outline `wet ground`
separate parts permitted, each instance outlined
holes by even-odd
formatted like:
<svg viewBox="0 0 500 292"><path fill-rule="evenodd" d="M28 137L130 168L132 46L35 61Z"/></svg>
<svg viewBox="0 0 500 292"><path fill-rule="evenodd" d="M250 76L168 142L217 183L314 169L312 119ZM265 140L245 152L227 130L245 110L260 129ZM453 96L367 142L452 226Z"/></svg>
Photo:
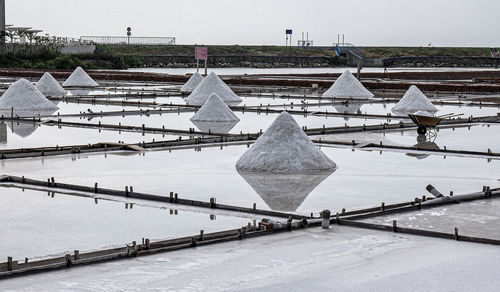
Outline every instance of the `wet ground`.
<svg viewBox="0 0 500 292"><path fill-rule="evenodd" d="M326 209L338 212L343 208L349 210L411 200L428 194L424 188L430 183L445 194L451 190L458 194L480 191L485 186L500 187L500 159L424 151L445 149L486 152L500 152L499 127L497 123L465 123L451 126L439 126L433 135L418 136L415 128L410 128L315 136L323 141L369 143L422 148L416 151L380 149L346 145L321 145L321 150L339 166L334 172L309 174L267 175L238 172L233 165L251 144L247 143L227 143L198 146L159 148L146 151L123 151L0 160L0 173L44 180L53 176L60 182L91 186L98 182L100 187L118 189L132 185L136 191L165 196L174 191L182 198L205 201L215 196L218 203L249 207L255 203L257 208L308 215ZM0 123L0 150L50 146L85 145L103 142L139 143L144 142L186 139L194 135L134 132L115 129L99 129L99 124L176 129L235 134L264 132L282 110L309 111L292 115L301 127L311 128L377 125L388 123L410 122L408 118L387 117L395 103L384 96L376 96L375 102L317 100L309 94L301 98L279 97L284 94L294 94L292 89L274 91L270 88L254 89L256 94L241 94L244 101L238 105L261 110L257 113L241 110L234 112L241 120L236 123L194 123L190 121L196 109L183 107L185 98L176 92L180 85L163 83L135 84L73 92L81 102L69 99L58 103L60 110L29 122L6 120ZM12 240L4 240L0 245L0 257L12 256L17 259L47 257L78 249L84 251L125 244L142 238L163 239L197 234L202 228L207 232L239 228L256 217L178 208L135 200L132 209L124 204L133 201L98 200L97 205L93 198L13 188L3 188L0 200L1 233ZM493 199L384 217L372 218L370 222L387 224L397 219L402 226L450 232L455 226L469 235L498 238L500 205ZM458 104L458 98L448 97L447 101L457 104L438 105L438 115L454 113L465 117L496 116L499 110L497 105L487 103L483 106ZM143 98L144 105L124 106L112 101L142 101L139 92L149 91L174 95ZM73 127L44 123L50 121L82 123ZM129 115L111 115L107 112L140 111ZM104 96L96 98L101 104L93 104L84 96ZM145 112L155 108L171 110L163 113ZM317 112L339 113L344 115L321 115ZM297 89L295 96L303 95L304 89ZM27 113L23 116L37 117L38 113ZM279 111L266 114L266 108ZM145 104L155 102L155 106Z"/></svg>

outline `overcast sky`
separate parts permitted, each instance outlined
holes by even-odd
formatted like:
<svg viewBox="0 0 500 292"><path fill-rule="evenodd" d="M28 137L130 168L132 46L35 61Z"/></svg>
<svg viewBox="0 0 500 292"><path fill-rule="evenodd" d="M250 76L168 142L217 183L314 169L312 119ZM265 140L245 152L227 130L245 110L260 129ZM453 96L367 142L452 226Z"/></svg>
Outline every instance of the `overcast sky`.
<svg viewBox="0 0 500 292"><path fill-rule="evenodd" d="M357 45L400 46L424 46L431 42L435 46L500 46L500 0L350 0L346 1L326 0L141 0L6 0L6 20L8 24L38 28L52 35L78 37L82 35L125 35L127 26L132 27L133 36L176 36L178 44L259 44L276 45L285 43L285 29L292 28L294 45L302 32L308 32L315 45L330 45L337 40L337 34L345 34L345 40Z"/></svg>

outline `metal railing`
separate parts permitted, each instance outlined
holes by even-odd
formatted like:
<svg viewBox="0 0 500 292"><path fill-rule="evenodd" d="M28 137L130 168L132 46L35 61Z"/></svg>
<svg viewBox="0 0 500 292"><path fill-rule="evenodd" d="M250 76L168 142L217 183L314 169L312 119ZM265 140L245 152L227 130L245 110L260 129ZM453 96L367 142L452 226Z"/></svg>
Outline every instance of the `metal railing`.
<svg viewBox="0 0 500 292"><path fill-rule="evenodd" d="M91 42L97 44L122 45L129 45L127 44L136 45L175 45L175 37L138 37L116 36L81 36L79 41L86 42Z"/></svg>

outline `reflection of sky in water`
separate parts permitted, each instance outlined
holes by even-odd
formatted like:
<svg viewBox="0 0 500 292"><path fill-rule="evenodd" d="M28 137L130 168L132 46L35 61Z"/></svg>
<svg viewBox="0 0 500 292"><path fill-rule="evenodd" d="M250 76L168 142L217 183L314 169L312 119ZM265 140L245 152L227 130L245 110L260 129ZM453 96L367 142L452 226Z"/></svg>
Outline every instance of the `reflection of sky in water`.
<svg viewBox="0 0 500 292"><path fill-rule="evenodd" d="M415 228L438 231L442 232L453 233L456 226L459 230L459 234L497 239L500 239L500 235L497 228L500 224L500 199L494 198L487 200L481 200L443 206L404 213L377 217L363 221L374 222L382 224L391 225L393 220L397 220L398 226Z"/></svg>
<svg viewBox="0 0 500 292"><path fill-rule="evenodd" d="M258 208L270 208L267 204L236 170L235 165L238 159L247 149L247 145L233 145L225 147L213 147L193 149L150 151L143 152L141 155L119 156L114 153L85 154L10 160L0 160L1 173L21 176L23 175L42 180L54 175L56 181L91 186L97 181L101 187L123 189L125 185L133 185L136 191L168 196L169 191L177 192L181 198L209 201L210 197L215 197L218 203L250 207L256 202ZM417 160L402 153L392 152L363 151L339 148L321 147L322 151L338 164L338 169L310 192L296 211L302 214L307 214L325 209L337 210L344 208L372 207L383 202L400 202L427 195L426 186L432 184L443 192L454 190L456 194L480 190L484 184L493 187L499 187L500 160L493 160L488 163L486 159L457 157L437 155L432 155L422 160Z"/></svg>
<svg viewBox="0 0 500 292"><path fill-rule="evenodd" d="M84 145L89 143L110 142L115 142L122 141L126 143L138 143L143 141L147 142L165 140L173 140L178 138L178 135L149 134L145 134L134 132L103 130L87 128L63 127L33 124L32 122L6 121L0 123L0 148L5 149L25 148L36 147L50 147L68 145Z"/></svg>
<svg viewBox="0 0 500 292"><path fill-rule="evenodd" d="M77 248L81 252L105 247L122 246L133 241L141 242L141 238L149 238L155 240L174 238L199 234L199 229L204 229L206 233L237 228L245 225L250 219L218 215L212 221L209 213L199 213L176 208L174 213L166 204L156 205L149 202L145 205L136 201L133 206L125 207L125 203L100 199L96 203L93 198L66 195L57 193L52 198L47 192L43 192L13 188L0 188L2 194L0 198L0 219L2 223L2 236L9 239L0 242L0 257L13 256L15 260L27 257L50 255L63 255L67 251L71 252Z"/></svg>

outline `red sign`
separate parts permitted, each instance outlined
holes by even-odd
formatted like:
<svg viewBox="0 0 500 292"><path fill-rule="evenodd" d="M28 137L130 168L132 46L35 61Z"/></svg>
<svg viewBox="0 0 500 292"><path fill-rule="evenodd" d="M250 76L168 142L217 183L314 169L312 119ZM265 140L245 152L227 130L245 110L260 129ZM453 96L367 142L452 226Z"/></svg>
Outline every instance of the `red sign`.
<svg viewBox="0 0 500 292"><path fill-rule="evenodd" d="M206 47L195 47L195 59L200 60L207 60L208 56L208 48Z"/></svg>

